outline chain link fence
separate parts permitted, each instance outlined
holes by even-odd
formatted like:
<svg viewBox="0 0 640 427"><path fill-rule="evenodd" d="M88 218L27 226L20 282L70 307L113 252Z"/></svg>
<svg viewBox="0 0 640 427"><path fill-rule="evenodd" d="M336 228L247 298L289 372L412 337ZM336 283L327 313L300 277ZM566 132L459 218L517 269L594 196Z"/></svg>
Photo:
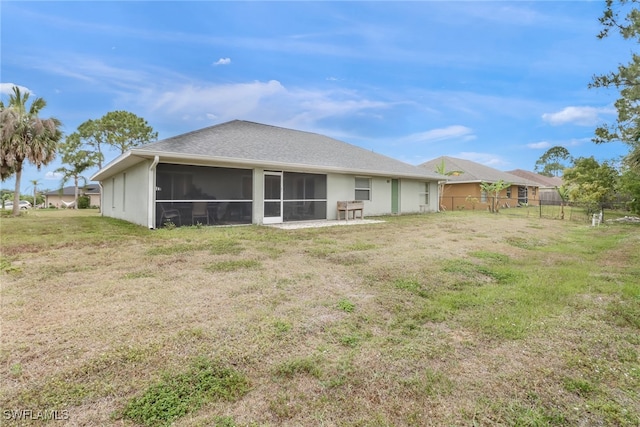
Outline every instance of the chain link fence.
<svg viewBox="0 0 640 427"><path fill-rule="evenodd" d="M607 218L607 212L625 213L626 209L626 204L623 200L605 204L568 202L564 203L556 200L536 200L532 203L518 202L512 199L500 198L496 199L492 197L487 197L481 200L472 197L444 196L441 204L444 210L467 211L482 213L492 212L496 211L502 215L525 216L553 219L559 219L587 223L592 223L593 215L603 212L603 218Z"/></svg>

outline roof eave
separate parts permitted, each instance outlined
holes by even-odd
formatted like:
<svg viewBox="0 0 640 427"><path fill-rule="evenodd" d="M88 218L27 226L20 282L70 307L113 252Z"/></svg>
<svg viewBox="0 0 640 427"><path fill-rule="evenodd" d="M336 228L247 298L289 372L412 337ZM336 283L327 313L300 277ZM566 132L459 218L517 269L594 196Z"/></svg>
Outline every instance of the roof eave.
<svg viewBox="0 0 640 427"><path fill-rule="evenodd" d="M417 173L413 174L404 172L371 170L365 169L356 169L299 163L289 163L236 158L188 154L181 154L181 153L133 149L129 152L131 157L141 158L153 158L158 155L163 162L172 161L176 161L186 164L192 164L209 165L213 163L218 164L253 167L271 168L279 170L304 170L322 172L349 173L349 174L418 179L430 181L438 181L440 177ZM98 180L101 178L105 178L123 169L121 168L116 168L116 163L120 163L127 159L123 157L115 160L92 177L92 180Z"/></svg>
<svg viewBox="0 0 640 427"><path fill-rule="evenodd" d="M133 149L122 154L113 160L97 172L92 176L90 178L91 181L97 181L99 182L127 168L136 163L142 161L142 159L133 159Z"/></svg>

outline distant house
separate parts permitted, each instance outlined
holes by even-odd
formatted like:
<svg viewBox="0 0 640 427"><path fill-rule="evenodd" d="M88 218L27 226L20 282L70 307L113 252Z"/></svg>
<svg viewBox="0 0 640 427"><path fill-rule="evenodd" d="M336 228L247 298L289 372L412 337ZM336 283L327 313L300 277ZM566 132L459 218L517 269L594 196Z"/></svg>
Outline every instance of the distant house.
<svg viewBox="0 0 640 427"><path fill-rule="evenodd" d="M539 184L539 198L542 204L546 204L548 205L561 203L561 199L558 193L557 188L563 185L563 179L560 177L550 177L519 169L508 171L509 173Z"/></svg>
<svg viewBox="0 0 640 427"><path fill-rule="evenodd" d="M460 172L449 176L441 176L441 180L446 180L442 196L441 205L441 210L468 209L486 209L490 203L492 195L484 193L479 185L483 182L494 183L501 180L511 185L499 194L499 207L516 207L524 204L535 205L539 202L539 184L524 178L471 161L447 156L443 156L418 165L434 173L444 160L445 171L457 171Z"/></svg>
<svg viewBox="0 0 640 427"><path fill-rule="evenodd" d="M45 207L59 207L57 208L71 207L75 199L75 186L69 186L61 189L48 192L44 194L45 200ZM90 197L90 206L101 207L100 186L96 183L89 183L88 185L79 187L79 195L84 195Z"/></svg>
<svg viewBox="0 0 640 427"><path fill-rule="evenodd" d="M177 225L208 224L266 224L292 221L336 219L338 201L362 201L365 216L438 210L438 175L424 169L318 134L245 121L235 120L131 149L110 163L91 178L102 184L102 214L157 229L169 221Z"/></svg>

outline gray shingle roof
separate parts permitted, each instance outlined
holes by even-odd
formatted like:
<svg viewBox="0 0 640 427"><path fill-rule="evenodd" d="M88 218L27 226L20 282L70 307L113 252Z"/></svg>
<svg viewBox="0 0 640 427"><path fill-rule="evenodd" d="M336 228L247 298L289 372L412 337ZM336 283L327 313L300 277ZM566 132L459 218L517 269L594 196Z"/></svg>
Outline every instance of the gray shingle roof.
<svg viewBox="0 0 640 427"><path fill-rule="evenodd" d="M508 171L508 173L518 176L537 183L544 188L552 188L559 187L563 185L563 181L561 177L549 177L532 172L520 169L515 169L517 170Z"/></svg>
<svg viewBox="0 0 640 427"><path fill-rule="evenodd" d="M100 189L99 185L94 183L90 183L85 186L79 185L79 194L100 194ZM75 186L68 186L61 189L50 191L44 194L50 196L70 195L73 196L75 195Z"/></svg>
<svg viewBox="0 0 640 427"><path fill-rule="evenodd" d="M516 185L522 185L537 186L537 184L519 176L514 175L468 160L445 156L437 158L423 163L418 166L434 172L444 159L446 171L463 171L458 175L446 176L447 180L452 183L461 182L496 182L500 180Z"/></svg>
<svg viewBox="0 0 640 427"><path fill-rule="evenodd" d="M133 155L156 154L170 157L171 155L192 156L202 159L233 161L238 160L259 164L306 167L329 170L335 170L404 177L417 177L429 179L439 179L438 175L429 171L320 134L289 129L246 121L235 120L177 136L136 148L131 151Z"/></svg>

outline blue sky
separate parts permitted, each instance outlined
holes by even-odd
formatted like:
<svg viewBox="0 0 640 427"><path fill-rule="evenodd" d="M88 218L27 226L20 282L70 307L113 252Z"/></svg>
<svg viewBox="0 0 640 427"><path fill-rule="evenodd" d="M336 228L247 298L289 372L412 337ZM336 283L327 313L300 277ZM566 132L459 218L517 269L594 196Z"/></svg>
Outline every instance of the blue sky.
<svg viewBox="0 0 640 427"><path fill-rule="evenodd" d="M164 138L235 119L241 119L320 133L415 165L442 155L465 158L502 170L533 169L537 159L551 146L563 145L575 156L594 156L600 160L615 159L629 151L623 144L594 144L591 139L598 124L615 121L616 90L587 89L593 75L609 72L629 60L633 45L616 36L597 40L604 1L544 1L282 2L167 2L55 2L1 1L0 92L5 103L13 84L48 102L40 117L60 118L68 135L86 120L99 118L111 110L129 110L144 119ZM53 171L62 165L57 161L39 171L27 165L22 179L22 191L31 191L29 180L39 179L41 188L56 189L62 184ZM2 182L2 188L14 189L13 179ZM119 153L109 152L107 162Z"/></svg>

